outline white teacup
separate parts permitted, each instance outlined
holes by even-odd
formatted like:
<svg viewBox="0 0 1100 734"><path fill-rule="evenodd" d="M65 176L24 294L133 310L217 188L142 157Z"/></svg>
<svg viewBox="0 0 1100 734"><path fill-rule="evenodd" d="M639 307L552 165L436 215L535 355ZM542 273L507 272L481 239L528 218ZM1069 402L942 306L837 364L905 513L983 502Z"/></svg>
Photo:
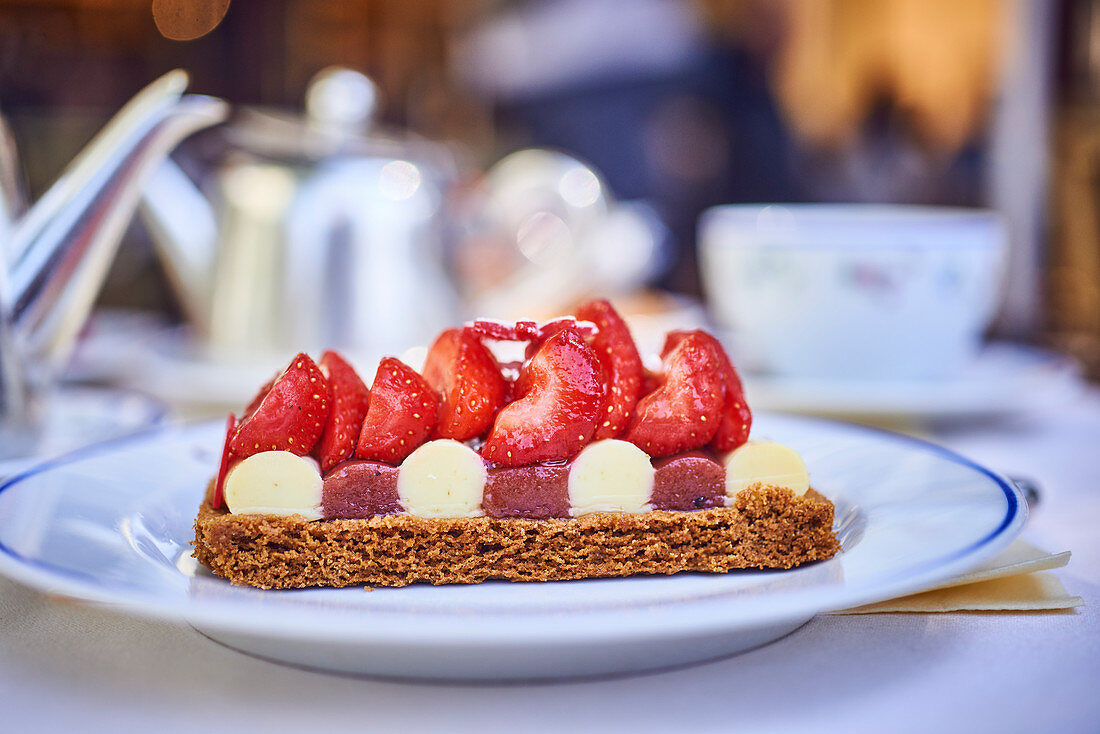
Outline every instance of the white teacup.
<svg viewBox="0 0 1100 734"><path fill-rule="evenodd" d="M985 210L883 205L729 205L709 209L700 219L699 240L703 285L714 318L730 330L739 365L789 377L838 377L895 379L944 377L957 373L975 356L998 303L1006 240L1005 228L996 213Z"/></svg>

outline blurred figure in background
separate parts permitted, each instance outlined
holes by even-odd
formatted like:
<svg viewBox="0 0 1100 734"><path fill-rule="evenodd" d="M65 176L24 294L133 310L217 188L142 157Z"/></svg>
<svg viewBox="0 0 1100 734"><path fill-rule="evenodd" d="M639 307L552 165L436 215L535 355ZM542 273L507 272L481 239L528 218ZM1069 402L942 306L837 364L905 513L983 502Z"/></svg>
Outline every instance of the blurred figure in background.
<svg viewBox="0 0 1100 734"><path fill-rule="evenodd" d="M673 232L677 252L662 283L679 291L698 292L693 243L697 214L712 204L745 201L889 201L970 205L987 203L991 113L1002 71L1002 52L1013 3L1000 0L953 3L946 0L825 0L821 2L765 2L758 0L614 0L461 4L384 2L355 7L332 0L272 4L253 0L206 2L191 8L212 30L193 40L171 41L187 32L171 14L173 3L117 0L106 3L0 3L0 102L27 143L32 188L40 188L106 112L154 75L176 65L191 69L197 89L241 103L299 105L306 81L323 66L340 63L370 73L381 87L385 122L411 127L431 137L461 140L484 165L523 144L560 148L593 164L620 199L650 199Z"/></svg>
<svg viewBox="0 0 1100 734"><path fill-rule="evenodd" d="M481 22L462 47L457 70L473 88L499 104L504 127L527 143L569 150L594 164L621 197L652 199L671 227L679 249L664 283L677 290L698 291L693 233L699 214L710 205L735 202L798 201L896 202L971 205L989 202L983 179L990 155L989 121L999 73L1000 48L1008 21L1007 4L994 0L972 3L848 0L812 3L729 0L699 2L604 0L600 2L523 3Z"/></svg>

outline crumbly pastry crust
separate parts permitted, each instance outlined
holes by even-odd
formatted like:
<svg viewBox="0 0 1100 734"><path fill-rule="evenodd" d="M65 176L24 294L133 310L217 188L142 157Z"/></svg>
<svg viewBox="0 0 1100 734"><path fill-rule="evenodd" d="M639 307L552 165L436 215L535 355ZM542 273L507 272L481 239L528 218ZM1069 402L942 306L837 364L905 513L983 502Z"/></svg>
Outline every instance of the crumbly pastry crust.
<svg viewBox="0 0 1100 734"><path fill-rule="evenodd" d="M492 579L519 581L547 581L646 574L671 574L683 571L721 572L746 568L787 568L833 556L841 548L833 531L834 505L812 489L800 498L787 489L757 484L742 491L730 507L688 511L653 511L642 514L596 513L570 519L478 518L431 519L399 514L360 519L309 521L299 516L240 515L212 508L210 490L195 522L194 556L211 570L233 582L271 590L320 586L403 586L420 581L435 584L476 583Z"/></svg>

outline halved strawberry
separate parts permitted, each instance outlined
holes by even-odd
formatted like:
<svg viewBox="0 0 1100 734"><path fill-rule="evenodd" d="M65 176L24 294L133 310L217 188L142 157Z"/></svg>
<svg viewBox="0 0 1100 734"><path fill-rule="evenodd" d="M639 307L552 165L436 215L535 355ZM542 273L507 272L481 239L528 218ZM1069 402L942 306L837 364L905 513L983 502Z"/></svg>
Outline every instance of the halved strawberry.
<svg viewBox="0 0 1100 734"><path fill-rule="evenodd" d="M322 434L315 449L322 472L326 473L337 464L351 456L354 451L369 404L369 390L350 364L336 352L331 350L323 353L319 365L332 391L333 402Z"/></svg>
<svg viewBox="0 0 1100 734"><path fill-rule="evenodd" d="M600 419L593 439L614 438L621 434L629 423L642 390L643 367L641 358L626 324L607 300L594 300L582 304L575 313L578 318L595 324L599 331L585 339L593 348L602 366L606 380L606 393L601 406Z"/></svg>
<svg viewBox="0 0 1100 734"><path fill-rule="evenodd" d="M470 330L452 328L442 332L428 351L423 377L441 398L438 420L432 435L439 438L450 438L463 441L479 436L490 426L498 410L504 405L508 386L494 357L477 336Z"/></svg>
<svg viewBox="0 0 1100 734"><path fill-rule="evenodd" d="M386 357L380 363L371 388L370 401L356 449L357 458L397 464L425 441L436 423L438 402L431 388L420 374L396 358Z"/></svg>
<svg viewBox="0 0 1100 734"><path fill-rule="evenodd" d="M331 402L331 391L321 371L308 355L300 352L290 364L273 382L269 390L256 400L237 427L230 445L230 462L236 462L261 451L282 450L304 456L310 453L320 437L327 419Z"/></svg>
<svg viewBox="0 0 1100 734"><path fill-rule="evenodd" d="M211 503L213 508L217 509L221 506L223 499L224 482L228 472L230 460L230 447L232 439L238 424L235 416L231 413L227 417L226 431L218 474L216 479L214 492Z"/></svg>
<svg viewBox="0 0 1100 734"><path fill-rule="evenodd" d="M752 423L752 413L742 393L732 391L727 387L726 398L718 428L712 441L714 448L720 452L728 452L742 445L748 441Z"/></svg>
<svg viewBox="0 0 1100 734"><path fill-rule="evenodd" d="M487 460L501 465L510 466L565 459L577 453L591 438L595 431L603 393L602 369L594 352L573 328L565 328L548 339L523 369L515 384L517 399L500 410L481 453Z"/></svg>
<svg viewBox="0 0 1100 734"><path fill-rule="evenodd" d="M574 329L591 347L593 338L598 332L596 325L589 321L579 321L571 316L551 320L537 327L535 334L529 340L525 352L525 360L531 359L545 341L558 332L566 328Z"/></svg>
<svg viewBox="0 0 1100 734"><path fill-rule="evenodd" d="M669 353L677 343L688 335L693 334L712 343L720 358L718 364L724 390L724 400L718 426L712 441L713 448L720 452L729 452L745 443L748 439L752 422L752 415L744 396L743 385L733 365L721 344L714 336L696 329L695 331L672 331L667 336L662 355Z"/></svg>
<svg viewBox="0 0 1100 734"><path fill-rule="evenodd" d="M719 368L720 354L712 342L695 334L687 334L677 340L664 359L665 381L659 388L641 399L636 406L634 418L624 437L653 457L663 456L699 448L709 442L716 431L723 403L723 386Z"/></svg>

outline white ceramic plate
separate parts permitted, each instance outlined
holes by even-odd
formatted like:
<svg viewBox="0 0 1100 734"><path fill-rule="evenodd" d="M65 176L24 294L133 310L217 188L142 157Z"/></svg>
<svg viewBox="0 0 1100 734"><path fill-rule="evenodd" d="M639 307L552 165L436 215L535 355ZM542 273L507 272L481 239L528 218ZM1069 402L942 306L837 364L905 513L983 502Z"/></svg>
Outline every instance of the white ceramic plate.
<svg viewBox="0 0 1100 734"><path fill-rule="evenodd" d="M215 423L155 430L127 439L92 447L36 468L0 484L0 572L50 593L118 605L141 615L188 622L213 638L253 654L328 670L402 677L477 679L548 678L645 670L715 658L768 642L798 627L819 612L876 601L929 586L976 565L1006 546L1026 522L1026 504L1001 477L943 449L904 437L843 424L801 418L759 415L753 435L787 442L804 454L815 486L835 501L843 552L833 560L789 571L700 574L539 584L494 582L477 585L365 590L358 588L269 592L233 586L199 568L189 554L193 519L205 486L216 466L222 428Z"/></svg>

